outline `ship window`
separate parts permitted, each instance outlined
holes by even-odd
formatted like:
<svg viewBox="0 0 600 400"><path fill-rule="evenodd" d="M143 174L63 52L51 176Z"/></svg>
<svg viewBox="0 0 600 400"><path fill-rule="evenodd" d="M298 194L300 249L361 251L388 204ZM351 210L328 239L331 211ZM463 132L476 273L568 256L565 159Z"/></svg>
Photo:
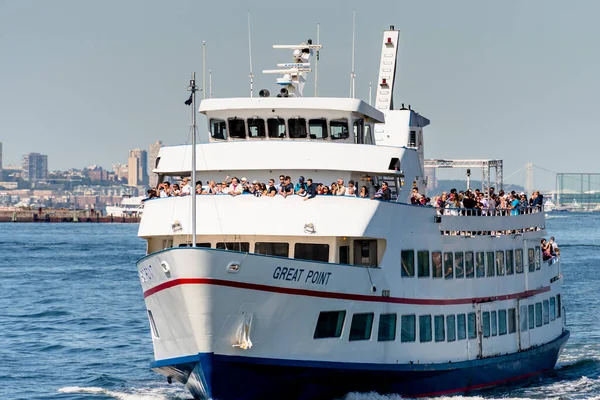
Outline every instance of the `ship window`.
<svg viewBox="0 0 600 400"><path fill-rule="evenodd" d="M272 256L287 257L289 256L289 243L280 243L260 242L256 242L255 245L254 253L268 255Z"/></svg>
<svg viewBox="0 0 600 400"><path fill-rule="evenodd" d="M453 277L453 253L449 252L445 252L444 255L444 275L445 279L452 279Z"/></svg>
<svg viewBox="0 0 600 400"><path fill-rule="evenodd" d="M505 335L507 332L506 310L499 310L498 313L498 331L499 335Z"/></svg>
<svg viewBox="0 0 600 400"><path fill-rule="evenodd" d="M251 138L262 138L266 137L265 124L263 119L255 118L247 118L248 130L248 136Z"/></svg>
<svg viewBox="0 0 600 400"><path fill-rule="evenodd" d="M456 339L456 326L455 315L448 315L446 318L446 322L447 340L448 342L455 341Z"/></svg>
<svg viewBox="0 0 600 400"><path fill-rule="evenodd" d="M159 333L156 326L151 310L147 310L149 320L152 334L153 337L158 339L159 337L160 339Z"/></svg>
<svg viewBox="0 0 600 400"><path fill-rule="evenodd" d="M419 251L418 250L417 255L418 277L428 277L430 276L429 253L428 251Z"/></svg>
<svg viewBox="0 0 600 400"><path fill-rule="evenodd" d="M237 138L242 139L246 138L246 136L245 123L243 119L235 118L231 118L228 120L229 126L229 133L231 138Z"/></svg>
<svg viewBox="0 0 600 400"><path fill-rule="evenodd" d="M408 147L417 147L417 138L416 131L410 131L408 145Z"/></svg>
<svg viewBox="0 0 600 400"><path fill-rule="evenodd" d="M534 250L533 248L529 248L528 251L528 262L529 272L534 272L535 270L535 261Z"/></svg>
<svg viewBox="0 0 600 400"><path fill-rule="evenodd" d="M216 248L241 252L249 252L249 243L247 242L220 242L216 244Z"/></svg>
<svg viewBox="0 0 600 400"><path fill-rule="evenodd" d="M484 258L485 253L483 252L477 252L476 255L476 266L477 274L476 274L478 278L485 277L485 256Z"/></svg>
<svg viewBox="0 0 600 400"><path fill-rule="evenodd" d="M474 313L470 313L467 315L468 329L468 337L469 339L473 339L477 337L476 330L476 314Z"/></svg>
<svg viewBox="0 0 600 400"><path fill-rule="evenodd" d="M349 246L345 245L347 246L340 246L339 249L339 263L342 264L350 264L350 253Z"/></svg>
<svg viewBox="0 0 600 400"><path fill-rule="evenodd" d="M371 336L372 326L374 313L362 313L360 314L354 314L353 316L350 330L349 341L369 340Z"/></svg>
<svg viewBox="0 0 600 400"><path fill-rule="evenodd" d="M396 337L396 332L397 314L381 314L379 319L378 336L378 341L394 341Z"/></svg>
<svg viewBox="0 0 600 400"><path fill-rule="evenodd" d="M549 302L548 300L544 300L543 303L543 324L549 324Z"/></svg>
<svg viewBox="0 0 600 400"><path fill-rule="evenodd" d="M359 120L355 120L353 125L354 127L355 143L361 144L364 143L364 120L362 119L357 119Z"/></svg>
<svg viewBox="0 0 600 400"><path fill-rule="evenodd" d="M513 250L506 250L506 275L510 275L514 274L514 265Z"/></svg>
<svg viewBox="0 0 600 400"><path fill-rule="evenodd" d="M319 119L309 119L309 133L311 139L323 139L327 138L327 126L326 119L323 118Z"/></svg>
<svg viewBox="0 0 600 400"><path fill-rule="evenodd" d="M551 297L549 301L550 301L550 320L553 321L555 320L556 316L556 306L555 297Z"/></svg>
<svg viewBox="0 0 600 400"><path fill-rule="evenodd" d="M521 249L516 249L515 252L515 265L516 273L519 274L523 273L523 250Z"/></svg>
<svg viewBox="0 0 600 400"><path fill-rule="evenodd" d="M337 120L330 120L331 139L334 140L341 139L345 139L349 137L348 120L346 119L341 119Z"/></svg>
<svg viewBox="0 0 600 400"><path fill-rule="evenodd" d="M488 312L483 312L482 315L483 335L484 338L490 337L490 313Z"/></svg>
<svg viewBox="0 0 600 400"><path fill-rule="evenodd" d="M556 312L557 318L561 318L562 309L561 306L561 298L559 293L556 297L556 304L557 314Z"/></svg>
<svg viewBox="0 0 600 400"><path fill-rule="evenodd" d="M401 318L401 342L414 342L416 337L416 319L415 315L403 315Z"/></svg>
<svg viewBox="0 0 600 400"><path fill-rule="evenodd" d="M458 340L462 340L466 339L466 321L465 314L459 314L455 317L457 317L457 336Z"/></svg>
<svg viewBox="0 0 600 400"><path fill-rule="evenodd" d="M465 252L465 265L466 277L469 278L473 278L474 276L474 253L472 252Z"/></svg>
<svg viewBox="0 0 600 400"><path fill-rule="evenodd" d="M496 311L492 311L490 315L491 319L492 336L496 336L498 331L497 318L497 313Z"/></svg>
<svg viewBox="0 0 600 400"><path fill-rule="evenodd" d="M313 338L315 339L328 338L339 338L342 332L346 311L330 311L326 312L321 312L319 315L316 327Z"/></svg>
<svg viewBox="0 0 600 400"><path fill-rule="evenodd" d="M528 327L527 312L527 307L526 305L522 305L521 307L520 305L520 313L519 317L520 321L520 328L521 332L527 331Z"/></svg>
<svg viewBox="0 0 600 400"><path fill-rule="evenodd" d="M487 272L487 277L491 277L495 276L495 261L494 252L486 252Z"/></svg>
<svg viewBox="0 0 600 400"><path fill-rule="evenodd" d="M464 276L464 253L462 252L456 252L455 255L455 270L456 278L463 278Z"/></svg>
<svg viewBox="0 0 600 400"><path fill-rule="evenodd" d="M401 275L404 277L414 277L414 250L401 250Z"/></svg>
<svg viewBox="0 0 600 400"><path fill-rule="evenodd" d="M364 140L364 144L373 144L374 142L372 135L371 125L369 124L368 123L365 127Z"/></svg>
<svg viewBox="0 0 600 400"><path fill-rule="evenodd" d="M227 126L226 121L219 119L211 119L210 122L211 137L214 139L225 140L227 139Z"/></svg>
<svg viewBox="0 0 600 400"><path fill-rule="evenodd" d="M377 240L354 240L354 265L360 265L370 267L377 267Z"/></svg>
<svg viewBox="0 0 600 400"><path fill-rule="evenodd" d="M429 342L432 340L431 323L431 316L429 315L422 315L420 316L419 317L419 338L420 342Z"/></svg>
<svg viewBox="0 0 600 400"><path fill-rule="evenodd" d="M196 247L205 248L211 248L211 243L196 243ZM191 247L192 244L190 243L183 243L179 244L179 247Z"/></svg>
<svg viewBox="0 0 600 400"><path fill-rule="evenodd" d="M445 341L445 327L444 323L445 323L443 315L436 315L438 316L434 316L434 327L435 337L434 335L435 342L441 342Z"/></svg>
<svg viewBox="0 0 600 400"><path fill-rule="evenodd" d="M442 268L442 259L441 252L432 252L433 277L436 278L441 278L443 269Z"/></svg>
<svg viewBox="0 0 600 400"><path fill-rule="evenodd" d="M515 333L516 331L516 313L515 308L509 308L508 311L508 333Z"/></svg>
<svg viewBox="0 0 600 400"><path fill-rule="evenodd" d="M542 326L543 322L542 311L542 303L539 302L535 304L535 321L536 327L538 327Z"/></svg>
<svg viewBox="0 0 600 400"><path fill-rule="evenodd" d="M329 244L315 244L309 243L305 244L301 243L295 243L295 251L294 258L298 259L316 261L324 262L328 262L329 258Z"/></svg>
<svg viewBox="0 0 600 400"><path fill-rule="evenodd" d="M504 275L504 267L505 269L504 260L504 251L496 251L496 272L498 276Z"/></svg>
<svg viewBox="0 0 600 400"><path fill-rule="evenodd" d="M306 120L303 118L291 118L288 120L289 132L289 138L307 138L307 133Z"/></svg>
<svg viewBox="0 0 600 400"><path fill-rule="evenodd" d="M267 120L268 134L270 138L285 138L286 132L285 120L281 118L269 118Z"/></svg>
<svg viewBox="0 0 600 400"><path fill-rule="evenodd" d="M538 270L541 268L541 261L540 256L541 258L540 250L540 246L535 246L535 269Z"/></svg>
<svg viewBox="0 0 600 400"><path fill-rule="evenodd" d="M535 320L534 305L529 305L528 308L528 325L529 329L534 329L535 325Z"/></svg>

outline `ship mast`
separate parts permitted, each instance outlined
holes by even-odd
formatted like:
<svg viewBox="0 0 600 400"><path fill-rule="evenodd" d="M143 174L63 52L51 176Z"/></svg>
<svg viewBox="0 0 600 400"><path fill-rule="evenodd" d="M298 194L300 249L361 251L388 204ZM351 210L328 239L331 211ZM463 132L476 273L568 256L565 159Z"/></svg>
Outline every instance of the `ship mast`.
<svg viewBox="0 0 600 400"><path fill-rule="evenodd" d="M192 187L191 198L191 223L192 243L192 247L196 247L196 170L196 135L197 131L196 116L196 93L198 90L195 79L195 72L192 72L191 79L187 90L191 92L192 120L191 130L192 132L192 150L191 183Z"/></svg>

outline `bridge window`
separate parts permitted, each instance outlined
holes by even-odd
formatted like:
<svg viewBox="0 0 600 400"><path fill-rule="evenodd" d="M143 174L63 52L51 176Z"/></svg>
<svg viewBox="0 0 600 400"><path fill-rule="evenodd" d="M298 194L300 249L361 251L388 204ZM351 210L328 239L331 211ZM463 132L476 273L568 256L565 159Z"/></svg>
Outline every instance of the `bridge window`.
<svg viewBox="0 0 600 400"><path fill-rule="evenodd" d="M456 252L455 255L455 270L456 278L463 278L464 276L464 253L462 252Z"/></svg>
<svg viewBox="0 0 600 400"><path fill-rule="evenodd" d="M534 250L533 248L529 248L528 251L528 262L529 272L534 272L535 270L535 255Z"/></svg>
<svg viewBox="0 0 600 400"><path fill-rule="evenodd" d="M535 327L535 318L534 305L528 305L528 328L530 329L534 329Z"/></svg>
<svg viewBox="0 0 600 400"><path fill-rule="evenodd" d="M327 123L325 117L320 119L309 119L309 133L311 139L323 139L327 138Z"/></svg>
<svg viewBox="0 0 600 400"><path fill-rule="evenodd" d="M254 253L258 254L262 254L266 255L284 257L288 257L289 253L289 243L278 243L260 242L256 242L255 245Z"/></svg>
<svg viewBox="0 0 600 400"><path fill-rule="evenodd" d="M364 144L374 144L374 138L373 140L371 125L369 124L368 123L365 127L364 140Z"/></svg>
<svg viewBox="0 0 600 400"><path fill-rule="evenodd" d="M267 121L268 132L269 138L285 138L286 132L285 120L281 118L268 118Z"/></svg>
<svg viewBox="0 0 600 400"><path fill-rule="evenodd" d="M394 341L396 337L396 332L397 314L381 314L379 319L378 336L378 341Z"/></svg>
<svg viewBox="0 0 600 400"><path fill-rule="evenodd" d="M458 314L457 317L457 336L458 340L462 340L466 339L466 319L465 314Z"/></svg>
<svg viewBox="0 0 600 400"><path fill-rule="evenodd" d="M470 313L467 315L468 329L468 338L470 339L474 339L477 337L476 330L476 314L474 313Z"/></svg>
<svg viewBox="0 0 600 400"><path fill-rule="evenodd" d="M229 126L229 133L231 138L237 138L242 139L246 138L245 123L246 122L242 119L236 118L231 118L228 120Z"/></svg>
<svg viewBox="0 0 600 400"><path fill-rule="evenodd" d="M527 311L527 307L526 305L522 305L521 307L520 305L520 312L519 316L520 322L520 328L521 332L527 331L528 327Z"/></svg>
<svg viewBox="0 0 600 400"><path fill-rule="evenodd" d="M510 275L514 274L514 267L513 250L506 250L506 275Z"/></svg>
<svg viewBox="0 0 600 400"><path fill-rule="evenodd" d="M226 140L227 138L227 126L226 121L219 119L211 119L210 122L211 137L214 139L222 140Z"/></svg>
<svg viewBox="0 0 600 400"><path fill-rule="evenodd" d="M418 251L417 253L418 277L428 277L430 276L429 253L428 251Z"/></svg>
<svg viewBox="0 0 600 400"><path fill-rule="evenodd" d="M444 275L445 279L452 279L454 274L453 273L453 253L449 252L445 252L447 253L444 253Z"/></svg>
<svg viewBox="0 0 600 400"><path fill-rule="evenodd" d="M346 119L341 119L337 120L330 120L331 138L333 140L349 138L348 120Z"/></svg>
<svg viewBox="0 0 600 400"><path fill-rule="evenodd" d="M431 323L431 316L429 315L422 315L420 316L419 317L419 336L420 342L429 342L432 340Z"/></svg>
<svg viewBox="0 0 600 400"><path fill-rule="evenodd" d="M480 278L485 277L485 263L484 252L477 252L476 255L476 263L477 277Z"/></svg>
<svg viewBox="0 0 600 400"><path fill-rule="evenodd" d="M440 252L432 252L433 277L436 278L441 278L443 274L442 261L442 253Z"/></svg>
<svg viewBox="0 0 600 400"><path fill-rule="evenodd" d="M315 339L328 338L339 338L341 335L345 319L346 311L329 311L327 312L321 312L319 315L316 327L313 338Z"/></svg>
<svg viewBox="0 0 600 400"><path fill-rule="evenodd" d="M504 260L504 251L496 251L496 271L498 276L504 275L504 267L505 269Z"/></svg>
<svg viewBox="0 0 600 400"><path fill-rule="evenodd" d="M411 129L409 136L408 147L417 147L417 136L416 131L412 131Z"/></svg>
<svg viewBox="0 0 600 400"><path fill-rule="evenodd" d="M290 118L288 121L289 130L289 134L290 138L307 138L307 131L306 120L303 118Z"/></svg>
<svg viewBox="0 0 600 400"><path fill-rule="evenodd" d="M555 320L556 316L556 306L555 297L551 297L549 301L551 302L549 303L550 309L550 320L553 321Z"/></svg>
<svg viewBox="0 0 600 400"><path fill-rule="evenodd" d="M486 252L487 272L487 277L491 277L495 276L495 263L494 252Z"/></svg>
<svg viewBox="0 0 600 400"><path fill-rule="evenodd" d="M447 340L448 342L455 341L456 339L456 326L455 315L448 315L446 318L446 322Z"/></svg>
<svg viewBox="0 0 600 400"><path fill-rule="evenodd" d="M507 332L506 310L499 310L498 313L498 325L499 335L505 335Z"/></svg>
<svg viewBox="0 0 600 400"><path fill-rule="evenodd" d="M401 276L406 277L414 277L414 250L401 250Z"/></svg>
<svg viewBox="0 0 600 400"><path fill-rule="evenodd" d="M247 118L248 130L248 136L251 138L262 138L266 137L265 124L263 119L255 118Z"/></svg>
<svg viewBox="0 0 600 400"><path fill-rule="evenodd" d="M416 315L403 315L401 318L401 342L414 342L416 337Z"/></svg>
<svg viewBox="0 0 600 400"><path fill-rule="evenodd" d="M369 340L371 336L372 326L374 313L361 313L359 314L354 314L352 320L349 337L349 341Z"/></svg>
<svg viewBox="0 0 600 400"><path fill-rule="evenodd" d="M549 324L549 302L548 300L544 300L543 303L543 324Z"/></svg>
<svg viewBox="0 0 600 400"><path fill-rule="evenodd" d="M221 242L217 243L216 248L219 249L229 250L241 252L249 252L249 243L247 242Z"/></svg>
<svg viewBox="0 0 600 400"><path fill-rule="evenodd" d="M521 249L516 249L515 252L515 259L516 273L518 274L522 274L523 272L523 250Z"/></svg>
<svg viewBox="0 0 600 400"><path fill-rule="evenodd" d="M309 243L305 244L301 243L295 243L295 251L294 258L298 259L324 262L328 262L329 258L329 244L315 244Z"/></svg>
<svg viewBox="0 0 600 400"><path fill-rule="evenodd" d="M359 120L355 120L353 125L354 127L355 143L361 144L364 143L364 120L362 119L357 119Z"/></svg>
<svg viewBox="0 0 600 400"><path fill-rule="evenodd" d="M434 331L435 335L434 336L435 342L441 342L445 341L445 327L444 323L445 323L443 315L436 315L438 316L434 316Z"/></svg>
<svg viewBox="0 0 600 400"><path fill-rule="evenodd" d="M377 240L354 240L354 265L360 265L370 267L377 267Z"/></svg>

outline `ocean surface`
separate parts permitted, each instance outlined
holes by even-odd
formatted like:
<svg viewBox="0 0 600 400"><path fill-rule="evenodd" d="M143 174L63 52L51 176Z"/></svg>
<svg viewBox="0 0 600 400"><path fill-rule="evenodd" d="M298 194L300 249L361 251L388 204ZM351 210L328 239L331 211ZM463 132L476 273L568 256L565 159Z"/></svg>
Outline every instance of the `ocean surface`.
<svg viewBox="0 0 600 400"><path fill-rule="evenodd" d="M145 243L136 237L137 224L64 224L2 223L0 227L0 400L9 399L83 399L98 400L111 399L136 400L191 399L181 385L168 385L163 377L150 371L148 366L153 354L143 298L135 267L135 261L144 255ZM461 400L504 399L600 399L600 213L550 214L547 224L549 234L555 236L561 250L564 281L563 303L571 336L553 375L531 380L519 385L475 392L473 396L455 396ZM397 400L401 396L380 396L374 393L360 394L350 393L345 400Z"/></svg>

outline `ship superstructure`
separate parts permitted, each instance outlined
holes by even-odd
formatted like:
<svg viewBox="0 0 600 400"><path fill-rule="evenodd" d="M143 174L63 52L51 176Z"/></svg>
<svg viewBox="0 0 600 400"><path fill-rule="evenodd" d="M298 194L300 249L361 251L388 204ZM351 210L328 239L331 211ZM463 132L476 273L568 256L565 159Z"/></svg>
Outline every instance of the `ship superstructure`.
<svg viewBox="0 0 600 400"><path fill-rule="evenodd" d="M153 370L184 384L197 399L334 398L353 392L395 393L410 397L459 393L529 377L553 369L559 353L568 338L561 301L560 260L542 261L539 239L546 235L544 213L534 208L517 215L476 214L464 212L442 213L434 208L410 204L411 188L425 189L423 130L430 121L409 108L394 109L392 99L399 32L392 28L384 32L375 107L351 98L312 98L301 96L313 43L285 47L294 50L293 63L282 65L279 97L203 99L198 110L207 117L208 132L196 147L196 177L204 183L242 176L265 182L280 175L311 178L313 182L352 181L372 193L386 181L393 193L390 202L350 196L317 196L308 200L300 196L201 195L163 198L146 201L138 235L148 241L148 255L137 262L154 344ZM190 175L192 146L162 147L154 170L161 180ZM196 221L191 220L191 202L196 202ZM192 243L192 222L195 226L196 243Z"/></svg>

